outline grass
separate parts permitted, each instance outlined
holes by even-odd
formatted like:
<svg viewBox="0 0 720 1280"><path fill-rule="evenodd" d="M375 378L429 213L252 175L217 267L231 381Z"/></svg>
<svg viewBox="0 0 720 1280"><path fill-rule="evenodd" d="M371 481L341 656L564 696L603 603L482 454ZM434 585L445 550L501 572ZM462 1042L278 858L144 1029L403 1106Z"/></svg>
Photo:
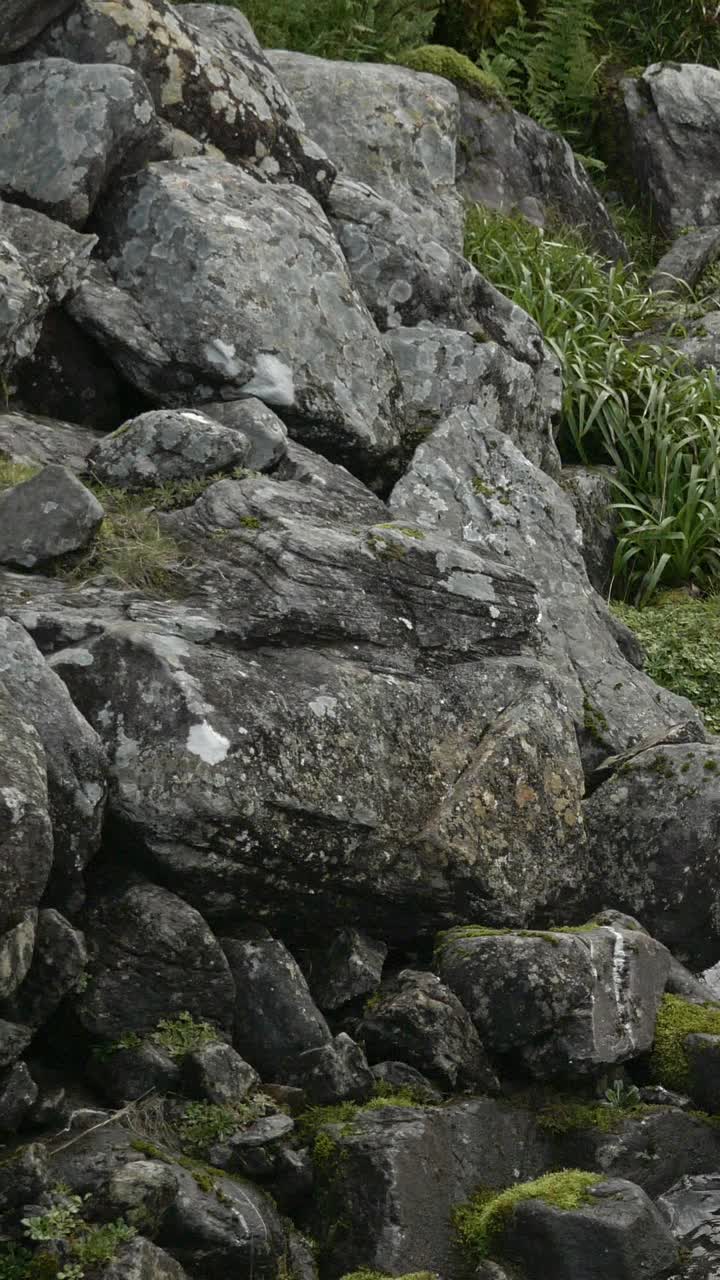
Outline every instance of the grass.
<svg viewBox="0 0 720 1280"><path fill-rule="evenodd" d="M666 994L662 1000L656 1023L654 1044L650 1062L651 1075L656 1082L669 1089L686 1092L689 1082L689 1064L684 1048L684 1039L690 1034L720 1035L720 1005L709 1004L699 1005L690 1003L677 996Z"/></svg>
<svg viewBox="0 0 720 1280"><path fill-rule="evenodd" d="M471 1262L477 1264L495 1252L518 1204L531 1200L542 1200L559 1209L568 1211L580 1208L589 1202L591 1188L602 1181L602 1174L573 1169L546 1174L534 1181L521 1183L500 1192L485 1190L479 1192L466 1204L462 1205L455 1211L454 1220L461 1247Z"/></svg>
<svg viewBox="0 0 720 1280"><path fill-rule="evenodd" d="M711 733L720 734L720 597L714 596L704 599L694 598L685 592L667 592L656 597L650 606L640 609L621 604L613 605L614 612L637 636L645 650L647 671L658 684L692 701L702 713L706 726Z"/></svg>

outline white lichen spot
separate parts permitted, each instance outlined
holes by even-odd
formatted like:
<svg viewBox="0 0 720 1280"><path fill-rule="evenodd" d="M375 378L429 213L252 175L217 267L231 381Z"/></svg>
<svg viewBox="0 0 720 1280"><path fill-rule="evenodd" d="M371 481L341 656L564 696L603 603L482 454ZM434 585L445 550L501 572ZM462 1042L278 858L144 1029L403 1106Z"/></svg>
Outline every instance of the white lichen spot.
<svg viewBox="0 0 720 1280"><path fill-rule="evenodd" d="M413 625L411 621L407 618L400 616L397 620L406 627L409 631L413 631Z"/></svg>
<svg viewBox="0 0 720 1280"><path fill-rule="evenodd" d="M287 407L293 406L295 399L295 389L292 369L274 354L262 352L257 355L254 376L241 388L244 395L257 397L267 403Z"/></svg>
<svg viewBox="0 0 720 1280"><path fill-rule="evenodd" d="M338 699L322 694L309 703L309 707L315 716L321 719L327 717L334 718Z"/></svg>
<svg viewBox="0 0 720 1280"><path fill-rule="evenodd" d="M189 752L201 758L205 764L213 765L222 762L227 757L230 745L229 740L223 735L217 732L206 720L201 723L191 726L188 734L186 746Z"/></svg>
<svg viewBox="0 0 720 1280"><path fill-rule="evenodd" d="M240 374L243 368L243 361L237 357L235 346L218 338L214 338L205 345L205 356L209 363L230 378L235 378Z"/></svg>

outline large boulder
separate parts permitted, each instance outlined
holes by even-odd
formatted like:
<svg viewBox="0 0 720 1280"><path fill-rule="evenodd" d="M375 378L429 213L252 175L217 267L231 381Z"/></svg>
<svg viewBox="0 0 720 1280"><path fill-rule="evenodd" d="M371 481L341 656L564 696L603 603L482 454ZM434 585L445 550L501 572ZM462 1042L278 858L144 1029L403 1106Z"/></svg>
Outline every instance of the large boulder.
<svg viewBox="0 0 720 1280"><path fill-rule="evenodd" d="M32 569L45 565L61 556L81 550L93 540L104 517L104 509L92 492L83 485L75 475L62 466L50 464L35 475L0 493L0 563L23 569Z"/></svg>
<svg viewBox="0 0 720 1280"><path fill-rule="evenodd" d="M5 0L0 18L0 59L17 52L41 32L44 27L72 6L75 0Z"/></svg>
<svg viewBox="0 0 720 1280"><path fill-rule="evenodd" d="M414 72L397 66L327 60L300 53L274 50L268 54L278 76L295 101L311 136L335 161L342 176L370 186L383 198L398 206L411 217L419 237L436 241L455 251L462 252L462 204L455 187L455 160L459 110L457 89L447 81L437 76Z"/></svg>
<svg viewBox="0 0 720 1280"><path fill-rule="evenodd" d="M625 109L633 158L633 171L643 192L650 200L657 223L664 233L677 235L684 229L714 226L720 223L720 145L718 127L720 119L720 71L706 66L666 62L648 66L640 78L623 81Z"/></svg>
<svg viewBox="0 0 720 1280"><path fill-rule="evenodd" d="M391 494L389 505L397 521L415 521L463 540L527 576L537 586L542 605L542 624L552 658L562 679L588 767L597 766L605 757L682 722L688 722L688 732L703 742L705 735L698 714L689 702L658 688L645 674L629 664L617 644L615 624L588 580L575 513L569 499L554 480L532 465L509 438L488 425L484 412L471 408L454 411L417 450L408 471Z"/></svg>
<svg viewBox="0 0 720 1280"><path fill-rule="evenodd" d="M4 1004L3 1011L6 1016L34 1028L40 1028L66 996L82 986L86 976L87 954L83 936L55 909L43 909L38 914L34 950L30 967L25 979L10 1001Z"/></svg>
<svg viewBox="0 0 720 1280"><path fill-rule="evenodd" d="M32 354L39 339L43 319L49 304L47 292L40 287L26 258L15 247L3 233L0 237L0 371L4 380L17 363Z"/></svg>
<svg viewBox="0 0 720 1280"><path fill-rule="evenodd" d="M627 251L599 194L568 143L563 137L544 128L534 120L495 100L487 100L460 87L460 120L457 171L458 189L466 200L506 213L521 212L541 224L548 218L554 218L581 231L599 252L612 259L626 258Z"/></svg>
<svg viewBox="0 0 720 1280"><path fill-rule="evenodd" d="M40 901L51 870L53 853L52 829L48 808L46 757L39 735L29 720L24 717L0 683L0 878L3 888L0 904L0 930L15 926Z"/></svg>
<svg viewBox="0 0 720 1280"><path fill-rule="evenodd" d="M130 167L153 148L155 112L145 81L130 68L119 66L80 66L66 58L45 58L0 68L0 94L3 100L6 124L0 136L0 195L27 204L77 228L85 224L108 177L126 165Z"/></svg>
<svg viewBox="0 0 720 1280"><path fill-rule="evenodd" d="M107 486L127 490L139 490L161 486L167 483L200 480L241 466L247 461L250 451L250 443L241 431L222 426L203 413L192 410L154 410L133 419L97 443L87 458L87 468L94 478Z"/></svg>
<svg viewBox="0 0 720 1280"><path fill-rule="evenodd" d="M562 468L558 479L573 505L582 539L582 555L590 582L597 592L603 596L607 595L610 586L617 540L617 517L611 506L617 498L617 492L613 487L613 470L607 467L566 466Z"/></svg>
<svg viewBox="0 0 720 1280"><path fill-rule="evenodd" d="M97 243L97 236L90 234L82 234L36 210L0 200L0 230L24 257L30 270L38 284L45 290L51 303L60 304L69 293L74 292L88 271L90 257Z"/></svg>
<svg viewBox="0 0 720 1280"><path fill-rule="evenodd" d="M71 314L104 345L117 365L140 390L162 403L179 405L252 395L279 409L295 435L373 479L391 464L398 449L399 386L395 369L361 300L354 294L343 255L319 206L300 187L273 187L225 161L198 159L154 164L124 183L102 213L100 227L112 280L85 282L72 302ZM177 279L186 282L178 294Z"/></svg>
<svg viewBox="0 0 720 1280"><path fill-rule="evenodd" d="M0 457L14 463L27 465L52 463L64 466L78 474L85 470L87 454L102 437L86 428L70 423L11 410L0 412Z"/></svg>
<svg viewBox="0 0 720 1280"><path fill-rule="evenodd" d="M333 163L302 134L298 114L254 41L245 37L240 26L229 17L207 23L196 10L186 22L184 5L176 9L164 0L121 0L109 5L100 0L78 0L68 15L49 27L33 47L37 56L61 56L85 64L109 63L119 59L143 79L161 116L196 139L212 143L230 158L255 166L264 177L299 182L320 197L326 196L334 176Z"/></svg>

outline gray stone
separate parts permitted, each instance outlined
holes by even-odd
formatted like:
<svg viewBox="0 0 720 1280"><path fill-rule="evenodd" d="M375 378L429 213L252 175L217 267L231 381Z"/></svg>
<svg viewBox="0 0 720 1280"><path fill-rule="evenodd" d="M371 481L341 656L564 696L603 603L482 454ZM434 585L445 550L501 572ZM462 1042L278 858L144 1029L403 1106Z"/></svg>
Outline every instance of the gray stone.
<svg viewBox="0 0 720 1280"><path fill-rule="evenodd" d="M54 904L76 909L81 905L83 893L82 872L100 845L107 790L107 762L101 740L74 705L65 685L48 664L26 631L8 618L0 618L0 680L35 728L45 748L50 812L53 824L54 840L53 871L48 891Z"/></svg>
<svg viewBox="0 0 720 1280"><path fill-rule="evenodd" d="M133 166L152 141L155 114L150 94L141 76L124 66L80 66L66 58L47 58L0 67L0 93L3 99L5 125L0 140L0 193L7 199L20 201L78 229L84 225L109 177L121 169Z"/></svg>
<svg viewBox="0 0 720 1280"><path fill-rule="evenodd" d="M5 380L12 369L18 362L32 354L39 338L43 319L49 303L46 291L39 286L26 259L5 236L0 236L0 372Z"/></svg>
<svg viewBox="0 0 720 1280"><path fill-rule="evenodd" d="M5 0L0 18L0 58L15 53L39 34L46 25L59 16L73 4L75 0Z"/></svg>
<svg viewBox="0 0 720 1280"><path fill-rule="evenodd" d="M48 804L45 752L37 732L28 719L23 717L0 683L0 882L3 887L0 902L0 929L11 928L39 903L52 867L53 839Z"/></svg>
<svg viewBox="0 0 720 1280"><path fill-rule="evenodd" d="M256 1071L229 1045L218 1042L208 1044L186 1055L182 1063L184 1086L191 1096L200 1097L215 1105L232 1105L242 1101L259 1083L259 1077Z"/></svg>
<svg viewBox="0 0 720 1280"><path fill-rule="evenodd" d="M233 431L241 433L249 444L249 452L246 459L246 465L249 470L263 472L273 470L287 455L287 429L281 419L259 399L252 397L246 399L206 403L202 410L207 416Z"/></svg>
<svg viewBox="0 0 720 1280"><path fill-rule="evenodd" d="M477 1092L496 1092L499 1086L472 1021L460 1001L435 975L406 969L395 979L382 987L371 1007L367 1009L356 1031L371 1061L386 1059L392 1054L418 1069L434 1083L449 1092L471 1089Z"/></svg>
<svg viewBox="0 0 720 1280"><path fill-rule="evenodd" d="M9 410L0 414L0 456L12 462L26 465L51 463L64 466L76 473L84 471L87 454L101 436L74 424Z"/></svg>
<svg viewBox="0 0 720 1280"><path fill-rule="evenodd" d="M611 583L614 557L617 544L616 530L617 518L610 506L620 498L612 483L613 469L606 467L569 466L562 469L558 480L573 504L582 540L582 554L590 583L601 595L606 596Z"/></svg>
<svg viewBox="0 0 720 1280"><path fill-rule="evenodd" d="M107 1184L101 1193L103 1205L109 1216L140 1224L147 1235L156 1235L165 1215L177 1196L179 1185L177 1176L171 1164L155 1160L137 1159L114 1170Z"/></svg>
<svg viewBox="0 0 720 1280"><path fill-rule="evenodd" d="M187 1274L183 1268L170 1254L141 1235L121 1246L112 1260L103 1266L103 1280L188 1280Z"/></svg>
<svg viewBox="0 0 720 1280"><path fill-rule="evenodd" d="M680 339L671 339L668 344L671 350L682 356L693 369L702 370L720 368L720 311L715 310L708 313L686 325L688 337Z"/></svg>
<svg viewBox="0 0 720 1280"><path fill-rule="evenodd" d="M69 14L46 30L34 47L39 55L61 55L82 63L109 63L121 59L145 81L160 116L202 142L211 142L230 158L254 166L264 178L297 181L324 199L334 178L334 166L325 154L303 135L297 113L256 42L247 39L229 15L205 22L197 11L186 22L185 5L175 8L164 0L118 0L109 8L98 0L77 0Z"/></svg>
<svg viewBox="0 0 720 1280"><path fill-rule="evenodd" d="M671 964L666 989L669 993L678 995L690 1002L703 1004L713 1000L715 995L704 975L700 978L688 970L674 955L671 959Z"/></svg>
<svg viewBox="0 0 720 1280"><path fill-rule="evenodd" d="M686 1175L659 1197L657 1204L675 1238L696 1258L707 1251L717 1256L720 1252L720 1174L714 1172L697 1175Z"/></svg>
<svg viewBox="0 0 720 1280"><path fill-rule="evenodd" d="M533 201L541 226L549 216L582 231L598 251L612 259L627 258L627 251L600 196L566 140L558 134L548 131L534 120L495 101L471 94L460 87L460 137L457 156L457 182L459 191L468 202L482 204L504 213L523 212L528 202Z"/></svg>
<svg viewBox="0 0 720 1280"><path fill-rule="evenodd" d="M705 66L668 62L650 65L638 79L628 79L622 82L634 173L642 191L650 200L659 227L668 235L677 234L687 228L716 227L720 222L720 146L718 126L720 119L720 71Z"/></svg>
<svg viewBox="0 0 720 1280"><path fill-rule="evenodd" d="M180 1063L173 1058L167 1050L150 1039L146 1039L137 1044L131 1043L126 1047L116 1045L108 1055L91 1055L85 1072L101 1098L117 1107L122 1107L129 1103L153 1095L163 1096L176 1093L180 1089L182 1080Z"/></svg>
<svg viewBox="0 0 720 1280"><path fill-rule="evenodd" d="M7 1222L6 1214L13 1213L17 1222L17 1212L25 1205L38 1202L48 1188L50 1180L50 1167L47 1147L42 1143L31 1143L18 1148L10 1158L4 1160L0 1165L0 1213Z"/></svg>
<svg viewBox="0 0 720 1280"><path fill-rule="evenodd" d="M376 990L381 980L383 966L388 949L385 943L377 941L356 929L347 927L336 932L327 947L314 951L303 958L305 971L314 997L320 1009L330 1011L338 1009L358 997Z"/></svg>
<svg viewBox="0 0 720 1280"><path fill-rule="evenodd" d="M353 292L344 258L318 205L300 187L265 185L243 170L220 160L194 159L152 165L124 183L102 214L101 229L115 288L99 277L82 285L71 305L71 314L104 345L125 375L143 392L170 405L254 396L280 409L293 434L371 478L390 465L398 448L399 386L396 371L362 302ZM185 281L181 297L176 290L177 279ZM243 253L238 253L238 232L242 232Z"/></svg>
<svg viewBox="0 0 720 1280"><path fill-rule="evenodd" d="M372 1095L374 1080L363 1050L346 1033L341 1032L330 1041L299 1053L289 1073L290 1082L302 1087L309 1101L315 1105L331 1105L346 1101L365 1101Z"/></svg>
<svg viewBox="0 0 720 1280"><path fill-rule="evenodd" d="M92 541L104 517L103 508L93 494L65 467L51 464L29 479L0 493L0 563L20 568L32 569L46 564L63 555L80 550Z"/></svg>
<svg viewBox="0 0 720 1280"><path fill-rule="evenodd" d="M32 1033L31 1029L23 1025L8 1021L0 1018L0 1069L9 1066L16 1061L28 1046L32 1038Z"/></svg>
<svg viewBox="0 0 720 1280"><path fill-rule="evenodd" d="M29 971L32 960L36 934L37 911L29 911L18 924L0 936L0 1001L6 1001L24 981Z"/></svg>
<svg viewBox="0 0 720 1280"><path fill-rule="evenodd" d="M206 414L190 409L151 410L128 422L95 445L87 459L87 470L95 478L108 486L128 490L139 490L160 486L168 482L200 479L242 466L247 460L250 448L248 441L242 432L223 427Z"/></svg>
<svg viewBox="0 0 720 1280"><path fill-rule="evenodd" d="M720 226L712 226L705 229L688 232L678 237L657 264L647 286L650 291L670 293L686 299L690 291L696 285L707 268L714 264L720 256Z"/></svg>
<svg viewBox="0 0 720 1280"><path fill-rule="evenodd" d="M208 1149L208 1159L212 1166L230 1171L235 1174L261 1181L274 1178L279 1153L287 1149L286 1142L294 1128L294 1122L290 1116L282 1114L267 1115L240 1129L224 1142L217 1143Z"/></svg>
<svg viewBox="0 0 720 1280"><path fill-rule="evenodd" d="M493 1051L513 1054L535 1078L602 1073L602 1068L640 1056L653 1044L656 1017L665 987L670 960L667 950L647 934L604 926L573 932L533 934L506 933L468 936L462 928L444 935L440 943L438 964L443 981L456 993L470 1014L483 1044Z"/></svg>
<svg viewBox="0 0 720 1280"><path fill-rule="evenodd" d="M578 730L586 767L592 769L610 754L684 720L699 742L706 737L697 713L689 702L658 688L645 674L630 666L619 648L608 610L589 583L581 553L579 532L572 504L553 479L534 467L508 438L487 425L483 412L467 409L453 412L417 450L406 474L393 491L388 505L397 520L417 522L468 542L528 577L538 587L544 633Z"/></svg>
<svg viewBox="0 0 720 1280"><path fill-rule="evenodd" d="M650 930L684 960L701 967L715 961L720 930L720 869L717 853L720 818L720 759L714 748L694 745L659 746L632 757L586 801L585 814L593 852L594 880L591 897L611 901L639 915Z"/></svg>
<svg viewBox="0 0 720 1280"><path fill-rule="evenodd" d="M688 1061L689 1075L688 1091L698 1107L714 1115L720 1113L720 1036L704 1034L692 1034L685 1037L682 1046Z"/></svg>
<svg viewBox="0 0 720 1280"><path fill-rule="evenodd" d="M442 1092L434 1087L429 1080L413 1067L406 1063L395 1061L386 1061L374 1064L371 1068L374 1078L381 1089L385 1085L393 1089L411 1088L415 1096L429 1105L442 1103L443 1099Z"/></svg>
<svg viewBox="0 0 720 1280"><path fill-rule="evenodd" d="M0 233L8 239L23 256L35 280L46 292L51 303L60 304L69 293L74 292L87 273L90 256L98 241L95 235L82 234L38 211L2 201L0 205Z"/></svg>
<svg viewBox="0 0 720 1280"><path fill-rule="evenodd" d="M230 1030L235 986L223 951L199 913L176 895L137 877L111 881L102 895L95 898L84 919L92 979L87 989L76 998L75 1009L82 1026L95 1037L113 1040L129 1032L150 1032L160 1021L188 1011L195 1020L208 1021L221 1031Z"/></svg>
<svg viewBox="0 0 720 1280"><path fill-rule="evenodd" d="M86 973L87 955L83 935L77 930L56 910L49 908L38 912L34 952L31 965L22 985L5 1008L9 1016L33 1028L41 1028L63 999L81 986Z"/></svg>
<svg viewBox="0 0 720 1280"><path fill-rule="evenodd" d="M397 205L412 218L418 237L436 241L455 251L462 252L462 204L455 188L455 156L459 110L457 89L444 79L395 66L326 60L299 53L273 50L268 55L278 75L294 99L311 136L333 158L342 176L371 186L381 197Z"/></svg>
<svg viewBox="0 0 720 1280"><path fill-rule="evenodd" d="M36 1101L38 1094L38 1089L25 1063L21 1062L15 1064L4 1079L0 1079L0 1133L7 1134L18 1130Z"/></svg>

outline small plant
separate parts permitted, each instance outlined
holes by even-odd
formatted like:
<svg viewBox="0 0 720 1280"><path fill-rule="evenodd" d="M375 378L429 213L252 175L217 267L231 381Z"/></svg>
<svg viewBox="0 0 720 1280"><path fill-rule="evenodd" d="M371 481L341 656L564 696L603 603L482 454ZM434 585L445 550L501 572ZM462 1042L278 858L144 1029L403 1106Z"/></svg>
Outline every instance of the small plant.
<svg viewBox="0 0 720 1280"><path fill-rule="evenodd" d="M0 492L6 489L25 482L43 470L40 464L18 463L0 456Z"/></svg>
<svg viewBox="0 0 720 1280"><path fill-rule="evenodd" d="M523 1201L535 1199L543 1200L561 1210L577 1209L588 1202L590 1190L602 1180L602 1175L579 1170L564 1170L544 1175L535 1181L518 1184L503 1191L485 1190L476 1194L470 1201L456 1210L454 1218L460 1242L472 1261L477 1263L488 1257L495 1249L517 1205Z"/></svg>
<svg viewBox="0 0 720 1280"><path fill-rule="evenodd" d="M174 1019L164 1019L159 1022L156 1029L151 1035L151 1039L174 1057L182 1057L207 1045L218 1042L220 1038L216 1029L205 1021L196 1022L188 1011L183 1011Z"/></svg>
<svg viewBox="0 0 720 1280"><path fill-rule="evenodd" d="M181 1147L188 1155L204 1156L215 1143L224 1141L236 1132L276 1109L272 1099L261 1093L256 1093L249 1101L230 1105L214 1104L202 1101L188 1103L184 1108L176 1127Z"/></svg>
<svg viewBox="0 0 720 1280"><path fill-rule="evenodd" d="M22 1219L22 1224L25 1228L25 1234L34 1241L50 1241L67 1240L84 1227L81 1216L83 1204L82 1197L72 1194L62 1185L57 1185L53 1190L53 1204L45 1213Z"/></svg>
<svg viewBox="0 0 720 1280"><path fill-rule="evenodd" d="M640 1092L636 1086L618 1079L609 1087L605 1091L604 1098L606 1105L615 1110L626 1110L637 1106L640 1102Z"/></svg>
<svg viewBox="0 0 720 1280"><path fill-rule="evenodd" d="M63 1263L52 1266L47 1280L83 1280L87 1269L93 1270L112 1261L121 1245L132 1239L136 1233L135 1229L121 1219L108 1223L97 1225L87 1222L82 1215L84 1203L87 1198L73 1194L63 1184L58 1184L51 1192L52 1204L45 1212L21 1219L28 1239L37 1242L49 1242L63 1247ZM31 1255L24 1275L16 1280L41 1280L37 1255ZM2 1280L15 1280L12 1275Z"/></svg>

